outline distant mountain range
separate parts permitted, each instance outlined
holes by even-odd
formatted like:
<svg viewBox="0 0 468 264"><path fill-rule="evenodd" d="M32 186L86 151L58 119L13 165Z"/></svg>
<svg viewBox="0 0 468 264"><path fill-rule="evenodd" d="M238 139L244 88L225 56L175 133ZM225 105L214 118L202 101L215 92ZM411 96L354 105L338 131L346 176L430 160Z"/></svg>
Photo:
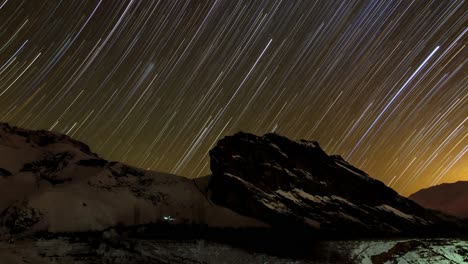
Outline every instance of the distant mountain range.
<svg viewBox="0 0 468 264"><path fill-rule="evenodd" d="M436 210L452 215L468 219L468 181L460 181L453 183L446 183L424 189L421 190L409 196L409 198L424 207Z"/></svg>
<svg viewBox="0 0 468 264"><path fill-rule="evenodd" d="M0 240L42 234L57 234L87 232L101 232L113 228L152 227L158 230L182 226L185 234L196 227L198 231L209 230L203 237L209 237L213 230L239 230L233 233L223 233L224 239L246 233L241 230L256 230L258 235L285 241L281 237L316 239L342 238L389 237L452 236L466 233L466 222L433 210L426 209L411 200L401 196L389 187L349 164L341 156L331 156L324 152L316 141L293 141L276 134L258 136L242 132L223 138L210 152L212 175L196 179L190 179L175 175L144 170L121 163L104 160L90 150L88 146L67 136L43 130L35 131L12 127L5 123L0 123ZM410 197L422 205L451 213L422 198L428 191L424 190ZM160 234L143 229L154 235Z"/></svg>

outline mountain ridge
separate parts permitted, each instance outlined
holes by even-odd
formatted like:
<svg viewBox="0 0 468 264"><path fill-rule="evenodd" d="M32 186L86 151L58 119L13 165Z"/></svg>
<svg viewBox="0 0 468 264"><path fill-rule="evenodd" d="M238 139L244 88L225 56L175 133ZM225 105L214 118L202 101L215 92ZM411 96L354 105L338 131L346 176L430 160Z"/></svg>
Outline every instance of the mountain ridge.
<svg viewBox="0 0 468 264"><path fill-rule="evenodd" d="M450 215L452 215L463 218L468 219L468 207L465 205L468 201L468 181L459 181L451 183L444 183L426 188L420 190L409 196L409 198L424 207L440 211Z"/></svg>
<svg viewBox="0 0 468 264"><path fill-rule="evenodd" d="M241 132L224 138L210 151L212 176L211 185L213 201L248 216L263 220L272 225L286 228L290 226L301 226L300 230L306 229L319 230L328 234L344 234L353 236L378 235L421 235L430 233L436 230L444 232L446 217L427 210L399 194L380 181L373 178L361 170L356 168L336 155L329 156L317 143L303 140L292 141L282 136L270 133L262 136Z"/></svg>
<svg viewBox="0 0 468 264"><path fill-rule="evenodd" d="M65 135L43 130L36 131L13 127L3 123L0 127L0 194L2 198L0 205L0 225L10 233L59 232L73 232L103 230L119 225L127 226L160 223L204 225L225 228L273 228L277 230L293 230L299 232L311 232L316 235L332 236L349 235L359 237L367 236L412 235L453 231L453 219L422 208L361 170L353 166L338 155L328 155L316 141L294 140L272 133L259 136L243 132L222 138L210 152L212 176L195 179L169 174L144 170L118 162L102 159L85 144Z"/></svg>
<svg viewBox="0 0 468 264"><path fill-rule="evenodd" d="M42 130L31 131L0 124L0 258L10 264L43 263L220 263L221 259L227 263L291 263L350 263L375 259L421 258L437 262L446 259L461 259L468 248L462 236L468 234L466 225L457 219L432 210L424 209L347 162L340 155L327 155L316 141L293 141L275 134L260 136L241 132L221 139L210 152L212 175L193 179L170 174L144 170L115 161L107 161L91 151L90 147L67 136ZM428 250L439 255L427 255Z"/></svg>

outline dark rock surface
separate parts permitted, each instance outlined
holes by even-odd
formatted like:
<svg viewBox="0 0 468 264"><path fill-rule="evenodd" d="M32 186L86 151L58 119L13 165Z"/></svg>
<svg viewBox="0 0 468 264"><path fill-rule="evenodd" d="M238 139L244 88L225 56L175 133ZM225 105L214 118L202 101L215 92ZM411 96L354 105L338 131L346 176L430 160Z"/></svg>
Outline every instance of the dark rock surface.
<svg viewBox="0 0 468 264"><path fill-rule="evenodd" d="M88 159L86 160L79 160L77 163L78 165L92 167L103 167L109 163L106 160L102 159Z"/></svg>
<svg viewBox="0 0 468 264"><path fill-rule="evenodd" d="M421 190L409 196L409 198L424 207L436 210L452 215L459 217L468 219L468 181L461 181L454 183L446 183L424 189Z"/></svg>
<svg viewBox="0 0 468 264"><path fill-rule="evenodd" d="M289 229L300 232L309 231L317 231L328 234L360 236L391 235L424 235L440 232L445 232L450 228L445 219L401 196L378 180L372 178L362 171L354 167L338 156L329 156L322 150L317 142L293 141L275 134L260 136L244 133L239 133L220 140L215 148L210 152L212 176L210 184L211 198L214 202L245 215L266 221L275 227Z"/></svg>
<svg viewBox="0 0 468 264"><path fill-rule="evenodd" d="M12 175L11 172L8 171L8 170L1 168L0 169L0 177L7 177Z"/></svg>
<svg viewBox="0 0 468 264"><path fill-rule="evenodd" d="M18 202L11 205L3 211L0 215L1 225L8 228L13 234L19 233L25 231L35 224L40 220L41 213L37 210L27 205L25 201L21 202Z"/></svg>
<svg viewBox="0 0 468 264"><path fill-rule="evenodd" d="M71 181L71 178L59 174L68 164L73 155L68 152L60 152L58 153L50 153L46 155L41 159L33 162L25 164L21 170L23 172L32 172L38 175L40 179L48 182L53 185L61 184L67 181Z"/></svg>

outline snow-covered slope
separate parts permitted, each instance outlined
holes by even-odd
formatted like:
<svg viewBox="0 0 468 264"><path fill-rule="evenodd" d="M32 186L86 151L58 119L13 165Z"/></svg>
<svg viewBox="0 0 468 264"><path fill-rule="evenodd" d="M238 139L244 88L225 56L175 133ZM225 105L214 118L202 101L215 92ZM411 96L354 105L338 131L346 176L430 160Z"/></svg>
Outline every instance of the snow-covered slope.
<svg viewBox="0 0 468 264"><path fill-rule="evenodd" d="M66 136L46 131L33 131L12 127L6 124L0 123L0 224L4 230L13 233L29 233L38 231L65 232L100 230L119 225L136 225L168 221L172 223L200 223L215 227L230 226L265 226L262 222L240 215L228 209L212 204L201 191L207 180L202 179L194 180L174 175L142 170L117 162L108 162L90 151L89 147Z"/></svg>
<svg viewBox="0 0 468 264"><path fill-rule="evenodd" d="M468 219L468 181L460 181L453 183L446 183L424 189L421 190L409 196L409 198L424 207L437 210L452 215Z"/></svg>
<svg viewBox="0 0 468 264"><path fill-rule="evenodd" d="M423 208L412 201L399 195L392 189L346 162L339 156L329 156L322 150L317 142L293 141L275 134L269 134L258 136L246 133L239 133L220 140L214 149L210 152L212 176L210 186L213 201L245 215L264 220L274 226L297 231L301 233L305 230L314 230L328 235L332 234L357 236L370 235L426 235L439 232L444 233L451 229L448 219Z"/></svg>

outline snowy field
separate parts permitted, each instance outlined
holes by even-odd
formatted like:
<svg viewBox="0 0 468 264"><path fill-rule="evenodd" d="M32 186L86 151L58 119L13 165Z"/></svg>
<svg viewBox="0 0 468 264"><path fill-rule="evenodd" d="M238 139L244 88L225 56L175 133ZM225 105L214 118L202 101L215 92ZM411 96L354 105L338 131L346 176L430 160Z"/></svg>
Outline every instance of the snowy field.
<svg viewBox="0 0 468 264"><path fill-rule="evenodd" d="M335 241L323 242L310 248L311 256L300 258L287 258L274 256L264 253L252 252L232 246L201 240L186 240L182 241L162 240L104 239L98 242L68 237L59 237L48 239L27 239L8 243L0 241L0 258L3 264L32 263L76 263L80 264L99 263L214 263L218 264L251 263L346 263L435 263L439 264L450 263L468 263L468 241L453 239L394 240L390 241L377 240L369 241Z"/></svg>

